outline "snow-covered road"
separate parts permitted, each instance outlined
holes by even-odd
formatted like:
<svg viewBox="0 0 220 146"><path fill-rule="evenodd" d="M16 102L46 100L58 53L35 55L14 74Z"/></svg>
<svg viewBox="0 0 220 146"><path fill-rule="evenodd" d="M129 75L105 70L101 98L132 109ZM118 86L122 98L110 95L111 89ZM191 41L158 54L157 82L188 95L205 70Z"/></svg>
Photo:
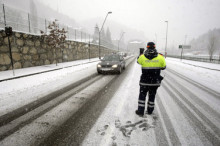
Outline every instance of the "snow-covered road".
<svg viewBox="0 0 220 146"><path fill-rule="evenodd" d="M153 115L145 115L144 117L140 117L135 114L135 110L137 109L137 105L139 90L139 78L141 74L141 68L136 62L132 63L128 70L126 70L127 73L123 80L121 80L120 86L115 92L108 104L102 113L98 118L84 139L81 145L102 145L141 145L139 146L151 145L220 145L220 95L219 91L220 87L220 65L218 64L201 63L190 61L181 61L177 59L167 58L167 69L161 73L165 77L158 91L156 98L156 108ZM89 74L95 72L95 67L96 63L84 66L80 69L74 69L66 71L66 74L64 70L51 80L52 73L49 73L49 77L42 76L46 79L45 83L44 81L37 82L37 77L30 77L29 80L32 81L30 85L23 89L11 85L21 83L24 79L18 79L13 81L1 82L0 86L8 90L2 92L0 100L4 101L4 105L1 109L2 114L8 112L4 109L13 109L13 104L9 103L16 97L15 94L22 93L18 97L25 94L25 92L33 88L35 93L41 93L41 85L50 91L52 82L53 84L60 83L55 86L61 86L72 79L78 78L83 72ZM24 98L19 99L21 103L27 96ZM104 92L109 92L109 88ZM31 95L30 90L27 95ZM13 142L9 144L17 145ZM215 70L206 69L208 68L215 69ZM9 86L13 86L12 90ZM42 91L46 93L46 89ZM7 100L9 102L7 107ZM6 145L8 142L2 144ZM33 99L29 97L31 101Z"/></svg>
<svg viewBox="0 0 220 146"><path fill-rule="evenodd" d="M176 60L171 59L167 61L167 70L162 73L165 77L156 97L156 109L153 115L145 115L143 119L134 114L137 107L137 101L139 89L138 87L139 77L141 70L139 64L134 64L129 74L123 82L120 88L112 99L103 113L99 118L83 142L83 145L136 145L144 146L147 145L220 145L220 94L213 94L204 90L204 89L197 85L193 85L191 82L196 82L202 76L199 76L190 82L178 76L173 70L178 70L179 67L182 67L182 71L186 76L188 70L194 67L178 62L172 63ZM207 80L205 86L210 89L207 85L212 84L212 79L202 79ZM188 73L196 75L197 74L203 74L197 71ZM214 86L219 89L219 84ZM207 72L210 72L206 69Z"/></svg>

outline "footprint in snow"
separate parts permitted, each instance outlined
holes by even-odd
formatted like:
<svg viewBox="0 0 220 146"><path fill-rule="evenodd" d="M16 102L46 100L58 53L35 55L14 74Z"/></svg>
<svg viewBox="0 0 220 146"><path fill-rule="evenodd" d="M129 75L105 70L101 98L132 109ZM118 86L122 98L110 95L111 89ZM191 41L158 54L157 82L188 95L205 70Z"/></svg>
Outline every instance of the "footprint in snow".
<svg viewBox="0 0 220 146"><path fill-rule="evenodd" d="M121 124L120 120L118 119L119 120L115 120L115 126L116 128L120 128Z"/></svg>
<svg viewBox="0 0 220 146"><path fill-rule="evenodd" d="M137 129L138 128L143 130L141 131L146 131L150 129L151 128L155 128L156 124L157 124L158 118L156 115L153 115L149 116L147 114L145 118L134 123L130 122L132 121L127 121L125 125L122 125L119 119L117 120L115 120L115 127L119 129L125 137L130 137L130 136L132 132L133 131Z"/></svg>
<svg viewBox="0 0 220 146"><path fill-rule="evenodd" d="M135 123L130 122L132 121L128 121L127 120L126 125L122 125L121 127L121 122L119 125L119 120L116 120L117 125L116 128L120 128L119 129L125 137L130 137L130 136L132 132L133 131L137 129L136 126L142 123L148 121L145 119L143 120L141 120Z"/></svg>
<svg viewBox="0 0 220 146"><path fill-rule="evenodd" d="M99 128L96 132L102 136L106 135L105 134L105 131L108 129L109 125L106 125L100 129Z"/></svg>

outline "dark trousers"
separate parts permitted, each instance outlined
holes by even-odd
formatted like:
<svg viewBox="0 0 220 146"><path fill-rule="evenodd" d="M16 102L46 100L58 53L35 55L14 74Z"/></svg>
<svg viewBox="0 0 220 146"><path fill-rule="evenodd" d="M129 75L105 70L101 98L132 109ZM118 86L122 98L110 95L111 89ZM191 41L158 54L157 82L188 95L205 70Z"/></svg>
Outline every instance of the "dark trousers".
<svg viewBox="0 0 220 146"><path fill-rule="evenodd" d="M148 100L148 104L147 109L148 113L152 113L154 109L154 105L155 97L158 87L159 86L146 86L140 85L140 90L138 104L138 111L143 114L145 109L145 104L147 92L149 96Z"/></svg>

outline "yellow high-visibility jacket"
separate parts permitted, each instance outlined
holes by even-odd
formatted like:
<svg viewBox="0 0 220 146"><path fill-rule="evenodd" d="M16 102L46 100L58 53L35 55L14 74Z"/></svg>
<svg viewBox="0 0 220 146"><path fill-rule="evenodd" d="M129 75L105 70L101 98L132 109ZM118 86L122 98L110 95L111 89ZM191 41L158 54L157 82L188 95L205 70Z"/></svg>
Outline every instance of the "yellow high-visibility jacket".
<svg viewBox="0 0 220 146"><path fill-rule="evenodd" d="M153 86L160 86L161 81L163 78L164 77L160 76L161 70L165 69L166 68L166 64L165 59L162 55L158 54L157 56L152 59L149 59L144 55L139 56L138 61L138 62L142 67L142 73L140 81L140 85Z"/></svg>

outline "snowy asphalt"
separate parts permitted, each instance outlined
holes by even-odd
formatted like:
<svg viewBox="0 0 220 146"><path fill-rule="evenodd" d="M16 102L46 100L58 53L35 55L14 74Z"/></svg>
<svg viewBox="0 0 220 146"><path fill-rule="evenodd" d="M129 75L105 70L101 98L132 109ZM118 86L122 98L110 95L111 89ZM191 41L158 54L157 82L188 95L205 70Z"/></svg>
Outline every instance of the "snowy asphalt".
<svg viewBox="0 0 220 146"><path fill-rule="evenodd" d="M214 75L212 80L211 76L207 79L200 79L205 76L201 74L211 75L207 69L201 69L183 64L174 59L169 59L167 62L168 68L161 73L165 77L156 97L156 109L153 115L145 115L142 119L133 113L137 107L137 99L139 88L135 86L138 84L140 78L136 76L141 72L139 65L135 64L129 74L115 94L112 99L86 137L81 145L136 145L140 146L151 145L211 145L218 146L220 143L220 106L219 108L220 100L219 91L213 90L213 86L209 86L219 75L218 71L210 72ZM218 82L213 85L217 88L220 87ZM189 73L192 76L181 75ZM207 65L211 67L211 63ZM206 84L202 84L205 80Z"/></svg>
<svg viewBox="0 0 220 146"><path fill-rule="evenodd" d="M117 75L109 76L101 76L96 73L96 69L93 68L93 73L89 72L88 74L81 72L81 78L76 78L79 80L74 80L71 84L67 85L51 93L45 95L47 96L40 97L39 96L37 100L35 99L20 107L12 109L8 112L4 114L0 118L0 137L2 141L0 143L2 145L29 145L38 143L47 137L68 119L76 114L86 104L100 92L117 77ZM127 59L127 65L135 58L133 57ZM31 75L29 74L25 75L21 75L27 77ZM51 71L60 70L58 69L52 69ZM37 73L46 73L44 71ZM87 64L88 63L83 63L79 65ZM94 62L97 64L97 61Z"/></svg>
<svg viewBox="0 0 220 146"><path fill-rule="evenodd" d="M59 96L54 100L44 105L45 111L39 116L35 110L44 111L43 107L38 107L27 114L13 121L9 122L8 126L3 124L0 128L0 132L7 131L10 126L16 129L0 141L0 145L94 145L187 145L220 145L220 106L220 94L218 90L220 86L219 75L219 71L215 70L208 70L206 66L218 69L219 65L197 63L196 67L188 64L192 62L183 63L175 59L167 59L168 68L161 73L165 77L156 97L156 108L153 115L146 115L142 118L134 114L137 107L137 98L139 90L138 84L139 80L139 74L141 74L140 66L134 62L120 76L114 75L98 76L88 77L86 83L77 85L72 89ZM91 105L90 98L95 97L104 99L108 99L102 109L96 108L105 102L99 100ZM9 111L13 111L13 105L8 104L9 109L0 108L1 115ZM83 69L78 71L79 75L74 74L74 78L80 79L80 73L82 77ZM35 116L29 122L25 123L25 118L28 118L29 114ZM10 95L5 91L4 96L10 98L16 97L14 94ZM79 107L85 109L83 112L76 112ZM91 72L96 73L94 68L90 72L86 69L89 73L84 75L91 75ZM16 123L20 123L25 124L16 128ZM71 81L71 73L66 75ZM104 94L98 92L101 87ZM74 120L74 113L79 116ZM24 95L22 90L17 93ZM51 90L46 84L47 90ZM90 105L93 109L87 109ZM60 84L59 82L50 82ZM86 110L90 110L90 112L85 112ZM36 115L30 113L33 111ZM206 68L198 67L199 65Z"/></svg>

